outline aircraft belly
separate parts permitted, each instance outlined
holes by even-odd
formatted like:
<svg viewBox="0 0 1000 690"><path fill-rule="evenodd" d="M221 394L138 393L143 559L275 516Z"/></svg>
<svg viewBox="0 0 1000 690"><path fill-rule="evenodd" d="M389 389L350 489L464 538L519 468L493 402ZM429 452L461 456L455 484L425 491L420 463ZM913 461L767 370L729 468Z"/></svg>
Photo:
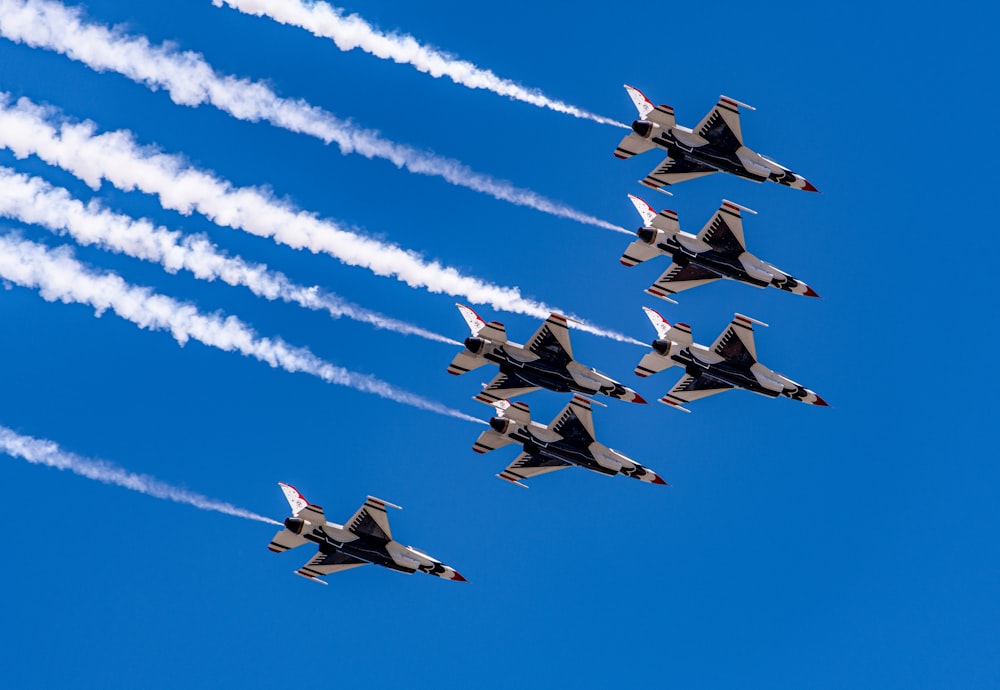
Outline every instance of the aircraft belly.
<svg viewBox="0 0 1000 690"><path fill-rule="evenodd" d="M359 540L359 541L344 545L339 550L344 553L358 559L377 565L405 572L412 572L413 569L402 566L395 562L384 548Z"/></svg>
<svg viewBox="0 0 1000 690"><path fill-rule="evenodd" d="M580 389L574 386L574 382L567 372L550 369L536 362L521 363L508 361L501 364L500 371L509 377L513 376L531 386L536 386L557 392L568 392Z"/></svg>
<svg viewBox="0 0 1000 690"><path fill-rule="evenodd" d="M751 390L755 392L763 388L757 380L749 370L737 369L727 365L723 363L712 365L702 370L702 376L736 387Z"/></svg>
<svg viewBox="0 0 1000 690"><path fill-rule="evenodd" d="M589 469L594 469L597 465L589 451L563 442L558 442L539 447L538 454L544 457L560 460Z"/></svg>

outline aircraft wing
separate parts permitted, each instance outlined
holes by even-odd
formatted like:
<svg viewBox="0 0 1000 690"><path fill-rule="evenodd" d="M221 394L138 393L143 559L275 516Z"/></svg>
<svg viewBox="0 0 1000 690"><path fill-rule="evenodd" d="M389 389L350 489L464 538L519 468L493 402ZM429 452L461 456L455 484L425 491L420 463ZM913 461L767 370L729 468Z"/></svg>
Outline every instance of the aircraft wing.
<svg viewBox="0 0 1000 690"><path fill-rule="evenodd" d="M562 460L554 458L547 458L540 455L523 452L502 472L496 476L500 478L523 487L528 488L520 480L563 469L571 466L571 464Z"/></svg>
<svg viewBox="0 0 1000 690"><path fill-rule="evenodd" d="M757 360L753 331L753 321L740 314L736 314L728 327L716 340L710 348L713 352L723 357L727 360L743 367L748 368L754 364Z"/></svg>
<svg viewBox="0 0 1000 690"><path fill-rule="evenodd" d="M526 349L536 355L541 359L557 366L564 367L573 357L566 317L553 313L536 332L526 345Z"/></svg>
<svg viewBox="0 0 1000 690"><path fill-rule="evenodd" d="M746 251L740 208L728 201L724 201L715 215L698 234L698 238L711 246L713 250L725 256L733 256L737 257Z"/></svg>
<svg viewBox="0 0 1000 690"><path fill-rule="evenodd" d="M367 562L339 552L328 553L318 552L314 557L299 569L296 573L309 579L325 584L327 583L320 579L320 575L326 575L369 564Z"/></svg>
<svg viewBox="0 0 1000 690"><path fill-rule="evenodd" d="M668 156L661 164L639 182L645 186L656 189L717 172L716 169L690 160L686 158L673 158Z"/></svg>
<svg viewBox="0 0 1000 690"><path fill-rule="evenodd" d="M661 402L684 411L690 411L682 407L684 403L710 396L732 389L733 386L702 375L695 377L686 374L671 390L660 399Z"/></svg>
<svg viewBox="0 0 1000 690"><path fill-rule="evenodd" d="M645 291L649 294L666 299L667 295L673 294L714 281L720 278L719 274L704 268L690 264L683 266L674 263Z"/></svg>
<svg viewBox="0 0 1000 690"><path fill-rule="evenodd" d="M346 529L355 534L388 541L392 541L392 536L385 505L393 505L369 495L365 503L352 517L345 525Z"/></svg>
<svg viewBox="0 0 1000 690"><path fill-rule="evenodd" d="M596 438L593 426L592 413L590 400L581 396L575 396L548 427L562 436L565 440L589 446Z"/></svg>
<svg viewBox="0 0 1000 690"><path fill-rule="evenodd" d="M475 400L491 405L499 401L536 391L540 387L530 385L515 376L509 376L500 372L490 383L486 385L480 393L474 396Z"/></svg>
<svg viewBox="0 0 1000 690"><path fill-rule="evenodd" d="M694 131L717 147L727 152L734 152L743 145L740 121L739 105L736 101L721 95L720 99L716 105L694 129Z"/></svg>

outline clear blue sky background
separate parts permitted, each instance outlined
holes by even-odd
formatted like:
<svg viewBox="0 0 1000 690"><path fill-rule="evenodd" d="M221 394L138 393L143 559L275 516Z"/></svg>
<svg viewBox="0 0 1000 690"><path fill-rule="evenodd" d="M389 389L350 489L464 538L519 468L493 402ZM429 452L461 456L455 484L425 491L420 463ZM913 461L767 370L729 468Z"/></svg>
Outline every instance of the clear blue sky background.
<svg viewBox="0 0 1000 690"><path fill-rule="evenodd" d="M51 304L22 287L0 293L0 424L281 519L288 509L274 482L289 481L340 522L370 493L406 507L391 516L396 537L454 565L471 581L466 585L366 568L331 577L326 589L291 575L310 553L269 554L272 527L177 505L8 458L0 461L7 540L0 584L6 595L0 685L7 687L232 687L363 684L378 687L974 688L1000 684L1000 573L992 354L996 126L994 21L973 4L832 3L691 5L580 3L573 5L366 2L348 6L385 29L399 29L545 93L628 123L634 116L623 81L674 107L680 124L694 125L723 93L758 107L743 117L745 143L809 177L822 196L718 175L678 186L671 200L634 183L660 160L654 153L623 162L611 157L622 131L460 87L270 22L196 0L147 3L92 0L89 17L201 53L221 72L268 80L281 95L302 98L400 142L426 148L630 228L638 223L626 193L677 209L684 227L695 233L725 197L760 211L744 223L749 250L809 282L825 299L817 301L725 282L685 294L676 308L641 293L666 262L625 269L617 261L629 238L516 207L261 124L241 123L210 107L185 108L124 78L0 40L0 87L174 151L240 185L267 185L298 204L648 341L654 337L640 306L691 324L697 341L709 344L737 310L772 324L756 336L761 361L824 395L829 410L735 392L695 403L693 414L614 402L594 413L600 439L663 474L670 489L574 470L538 478L526 492L493 477L514 457L510 448L480 458L469 449L480 429L192 343L180 349L172 339L78 305ZM90 249L79 257L211 311L222 310L327 358L485 418L490 410L469 399L489 374L445 375L455 348L369 329ZM379 310L461 339L467 332L452 300L159 208L152 197L104 188L95 194L59 170L0 151L0 161L171 227L208 233L224 248ZM644 350L575 332L576 355L655 400L679 378L673 371L642 381L630 373ZM543 391L527 398L537 418L548 422L567 398ZM482 309L523 341L538 321ZM60 245L43 230L22 228L29 237Z"/></svg>

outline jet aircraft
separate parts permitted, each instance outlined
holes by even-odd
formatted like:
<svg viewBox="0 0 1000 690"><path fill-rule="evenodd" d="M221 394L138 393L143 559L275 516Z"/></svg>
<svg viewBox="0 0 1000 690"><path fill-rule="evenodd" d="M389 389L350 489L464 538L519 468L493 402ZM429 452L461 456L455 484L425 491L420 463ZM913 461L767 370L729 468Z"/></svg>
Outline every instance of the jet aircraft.
<svg viewBox="0 0 1000 690"><path fill-rule="evenodd" d="M620 474L654 484L667 484L657 474L596 440L592 419L591 400L579 396L575 396L548 426L532 421L529 408L525 403L502 400L494 404L500 414L490 420L490 429L481 433L472 449L478 453L485 453L512 443L522 444L523 452L497 477L526 488L521 480L576 465L604 475Z"/></svg>
<svg viewBox="0 0 1000 690"><path fill-rule="evenodd" d="M762 288L769 286L804 296L818 297L817 293L809 286L747 252L744 240L741 211L755 212L726 200L697 236L681 231L676 212L665 209L658 214L643 199L628 195L645 224L637 230L638 239L628 246L620 260L627 268L660 255L672 256L673 264L644 292L676 304L670 295L723 278L727 278Z"/></svg>
<svg viewBox="0 0 1000 690"><path fill-rule="evenodd" d="M345 525L328 522L321 507L311 504L292 486L279 482L282 491L292 510L292 516L284 520L284 529L277 533L268 546L269 550L279 553L312 542L318 545L319 552L295 573L322 584L328 584L321 576L369 564L374 564L412 574L417 570L449 580L466 581L464 577L452 568L410 546L405 546L393 540L386 511L386 507L400 507L370 496L364 504Z"/></svg>
<svg viewBox="0 0 1000 690"><path fill-rule="evenodd" d="M685 376L659 401L682 411L691 412L682 404L739 387L771 398L781 396L818 406L827 406L826 402L816 393L758 363L753 335L753 324L767 325L737 313L730 325L709 348L693 342L690 326L680 323L672 326L654 310L644 307L645 312L656 330L658 337L652 344L652 351L645 355L635 369L636 376L645 377L676 365L685 367Z"/></svg>
<svg viewBox="0 0 1000 690"><path fill-rule="evenodd" d="M721 171L759 182L770 180L782 185L811 192L819 191L804 178L774 161L751 150L743 144L738 107L754 108L722 95L717 104L693 130L676 124L673 108L665 105L654 106L641 91L628 85L624 85L640 116L632 125L632 132L622 139L614 153L617 158L625 159L657 147L667 150L668 157L639 183L655 189Z"/></svg>
<svg viewBox="0 0 1000 690"><path fill-rule="evenodd" d="M459 304L458 308L473 334L464 341L466 349L456 355L447 370L450 374L461 375L490 363L499 364L500 372L474 399L489 404L544 388L558 392L575 392L587 395L601 394L631 402L646 404L645 400L635 391L593 369L580 364L573 359L566 317L552 313L525 346L508 341L504 325L495 321L486 323L469 307Z"/></svg>

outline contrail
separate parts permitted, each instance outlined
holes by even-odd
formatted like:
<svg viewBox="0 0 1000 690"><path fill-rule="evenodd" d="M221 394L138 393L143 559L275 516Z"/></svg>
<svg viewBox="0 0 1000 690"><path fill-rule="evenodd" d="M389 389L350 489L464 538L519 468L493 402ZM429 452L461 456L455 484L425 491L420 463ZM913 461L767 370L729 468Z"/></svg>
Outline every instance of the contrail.
<svg viewBox="0 0 1000 690"><path fill-rule="evenodd" d="M238 119L255 122L263 120L290 131L311 135L327 143L336 143L343 154L356 153L366 157L384 159L413 173L440 177L453 184L491 195L495 198L557 216L615 231L624 229L528 190L474 171L458 161L386 140L377 131L360 128L302 100L280 98L266 84L216 73L200 54L189 51L181 52L169 44L154 46L143 36L135 37L84 20L80 9L45 0L0 0L0 34L12 41L56 51L97 71L114 71L154 90L163 88L178 105L195 106L208 103Z"/></svg>
<svg viewBox="0 0 1000 690"><path fill-rule="evenodd" d="M236 317L200 313L195 306L154 292L149 288L131 285L114 273L96 273L75 260L69 246L51 250L43 246L17 237L0 235L0 277L21 286L38 289L42 297L49 301L92 305L98 317L108 309L143 329L168 331L181 346L191 339L225 351L235 351L289 372L305 372L330 383L345 386L428 411L481 424L481 420L409 392L401 390L372 376L356 373L322 360L305 348L293 347L279 338L262 338Z"/></svg>
<svg viewBox="0 0 1000 690"><path fill-rule="evenodd" d="M57 233L67 233L82 245L92 245L139 259L159 263L171 274L183 269L204 280L220 279L228 284L245 286L255 294L270 300L278 299L314 310L324 310L335 318L343 316L384 329L454 345L462 345L458 341L360 307L318 288L296 285L283 274L269 270L266 265L248 263L238 257L226 257L204 234L190 236L107 210L94 199L86 204L72 197L66 189L53 186L40 178L20 174L0 165L0 215L43 227Z"/></svg>
<svg viewBox="0 0 1000 690"><path fill-rule="evenodd" d="M64 451L55 442L21 435L0 424L0 452L31 463L69 471L81 476L107 484L115 485L153 497L193 506L200 509L280 526L280 522L245 509L171 485L147 475L132 473L105 461L89 459Z"/></svg>
<svg viewBox="0 0 1000 690"><path fill-rule="evenodd" d="M214 6L221 7L225 4L246 14L269 17L279 23L299 27L318 37L331 39L342 52L357 48L376 57L410 65L419 71L437 78L445 75L457 84L473 89L484 89L506 97L583 119L627 129L627 125L557 100L549 98L536 89L529 89L510 80L502 78L490 71L421 43L411 35L381 32L357 14L344 15L346 11L323 2L304 2L300 0L213 0Z"/></svg>
<svg viewBox="0 0 1000 690"><path fill-rule="evenodd" d="M66 123L53 109L41 108L23 97L12 106L9 95L0 93L0 146L10 149L18 159L33 155L72 174L97 191L104 179L122 191L138 190L157 196L162 206L186 215L196 211L220 226L238 229L295 248L329 255L348 265L363 267L380 276L393 277L414 288L461 297L473 304L486 304L500 310L545 318L552 312L564 313L579 322L573 326L600 336L644 346L648 344L617 332L592 325L572 313L523 297L517 288L492 284L435 261L429 261L413 251L367 237L277 199L268 191L250 187L236 188L230 182L189 166L181 157L138 145L130 132L120 130L97 135L95 123Z"/></svg>

